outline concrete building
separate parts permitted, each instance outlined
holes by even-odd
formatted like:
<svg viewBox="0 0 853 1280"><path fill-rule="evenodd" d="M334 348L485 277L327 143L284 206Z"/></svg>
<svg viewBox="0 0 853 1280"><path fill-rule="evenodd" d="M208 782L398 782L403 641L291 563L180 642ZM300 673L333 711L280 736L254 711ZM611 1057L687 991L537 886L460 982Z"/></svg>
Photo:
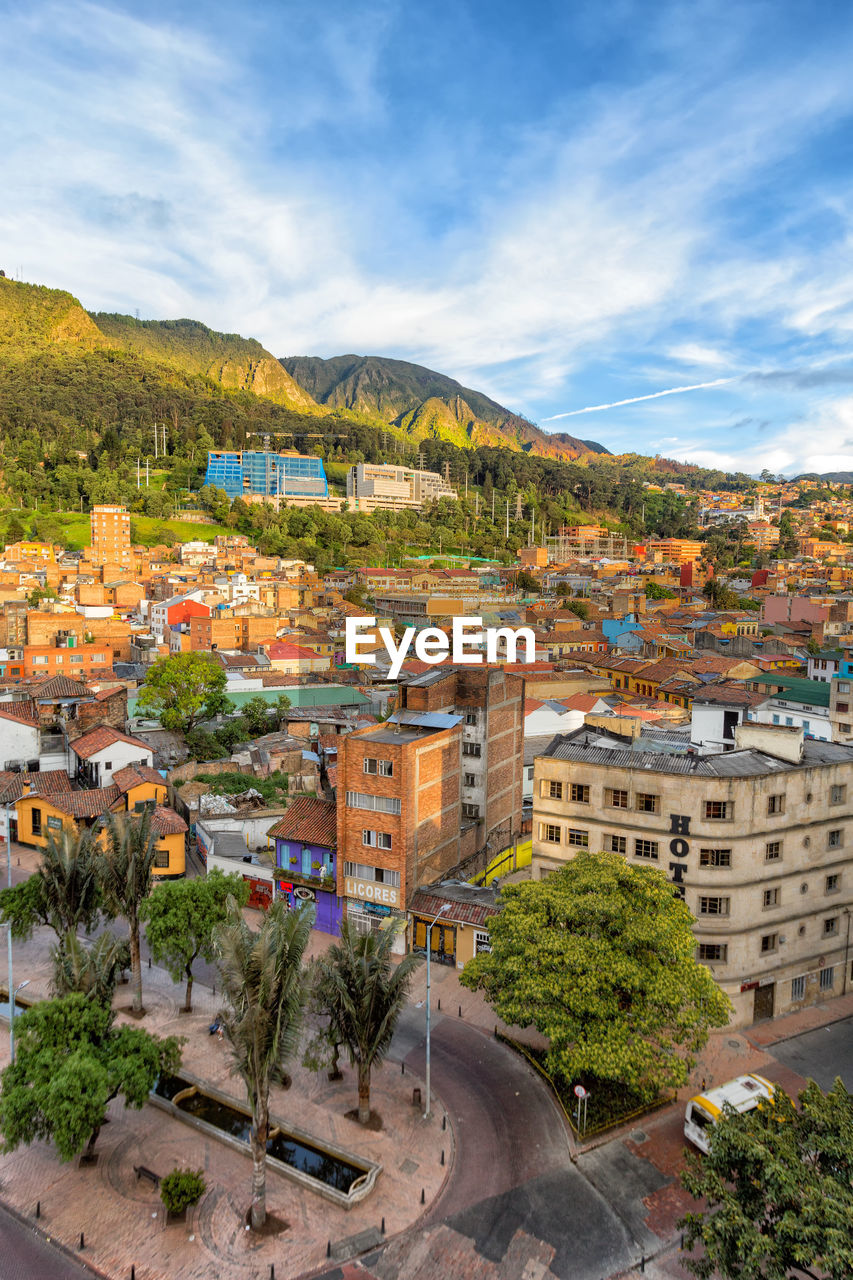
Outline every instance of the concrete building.
<svg viewBox="0 0 853 1280"><path fill-rule="evenodd" d="M586 730L554 740L535 761L532 875L540 879L585 849L617 852L638 866L653 866L668 875L693 912L698 959L708 966L733 1003L733 1025L741 1025L811 1005L844 992L851 981L848 926L853 900L853 825L849 823L853 781L853 748L805 738L801 730L742 724L735 729L735 750L716 754L662 755L591 745L595 736Z"/></svg>
<svg viewBox="0 0 853 1280"><path fill-rule="evenodd" d="M114 505L97 505L92 508L90 519L91 533L92 559L95 563L125 564L131 559L130 516L125 507Z"/></svg>
<svg viewBox="0 0 853 1280"><path fill-rule="evenodd" d="M457 493L438 473L385 464L360 463L351 467L347 479L347 500L351 509L368 513L378 509L398 510L403 509L421 509L426 502L437 500L443 497L457 499Z"/></svg>
<svg viewBox="0 0 853 1280"><path fill-rule="evenodd" d="M263 451L238 450L234 451L209 451L204 483L223 489L230 499L241 498L246 501L270 501L277 506L282 500L298 504L302 501L321 502L328 498L328 486L322 459L293 453L274 453Z"/></svg>

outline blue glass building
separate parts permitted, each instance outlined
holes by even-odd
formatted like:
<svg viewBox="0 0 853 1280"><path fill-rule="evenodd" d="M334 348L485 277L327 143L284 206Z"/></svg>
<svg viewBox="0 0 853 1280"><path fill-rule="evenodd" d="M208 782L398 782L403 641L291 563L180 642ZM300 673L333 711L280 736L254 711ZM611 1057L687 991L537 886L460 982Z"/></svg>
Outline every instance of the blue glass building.
<svg viewBox="0 0 853 1280"><path fill-rule="evenodd" d="M328 496L328 483L321 458L294 454L282 454L260 451L209 451L204 483L223 489L230 498L260 496L278 499L313 497L324 498Z"/></svg>

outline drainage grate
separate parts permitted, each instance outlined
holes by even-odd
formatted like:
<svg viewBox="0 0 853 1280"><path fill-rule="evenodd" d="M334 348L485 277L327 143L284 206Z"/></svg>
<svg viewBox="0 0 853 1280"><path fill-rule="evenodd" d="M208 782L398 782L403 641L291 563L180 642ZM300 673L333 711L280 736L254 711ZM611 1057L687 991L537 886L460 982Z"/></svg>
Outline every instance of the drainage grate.
<svg viewBox="0 0 853 1280"><path fill-rule="evenodd" d="M419 1169L419 1163L407 1158L398 1166L400 1171L407 1176L411 1175Z"/></svg>
<svg viewBox="0 0 853 1280"><path fill-rule="evenodd" d="M632 1131L629 1136L632 1142L639 1145L647 1141L648 1134L641 1130Z"/></svg>
<svg viewBox="0 0 853 1280"><path fill-rule="evenodd" d="M339 1262L345 1261L369 1250L382 1243L382 1234L376 1226L331 1244L330 1251L331 1258Z"/></svg>

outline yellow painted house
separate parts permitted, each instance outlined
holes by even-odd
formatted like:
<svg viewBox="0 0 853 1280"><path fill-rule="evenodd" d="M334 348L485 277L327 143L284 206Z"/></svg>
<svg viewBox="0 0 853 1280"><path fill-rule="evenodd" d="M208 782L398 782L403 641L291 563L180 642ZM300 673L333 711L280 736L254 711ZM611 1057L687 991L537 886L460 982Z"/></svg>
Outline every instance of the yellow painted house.
<svg viewBox="0 0 853 1280"><path fill-rule="evenodd" d="M186 841L187 825L181 817L166 805L167 787L161 775L149 766L131 765L114 773L113 784L103 788L72 790L70 779L59 771L41 774L19 775L21 792L16 802L16 839L23 844L44 848L51 833L58 835L63 831L77 832L87 829L98 829L98 840L103 840L107 814L123 812L141 814L146 808L151 810L151 826L155 836L156 849L153 873L155 878L181 878L186 872Z"/></svg>

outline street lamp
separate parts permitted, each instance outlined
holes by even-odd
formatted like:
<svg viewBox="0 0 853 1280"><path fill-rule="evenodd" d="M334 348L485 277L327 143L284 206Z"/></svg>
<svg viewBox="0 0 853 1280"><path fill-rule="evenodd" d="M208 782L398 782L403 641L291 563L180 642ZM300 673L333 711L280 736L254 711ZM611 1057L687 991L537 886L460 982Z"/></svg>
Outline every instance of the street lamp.
<svg viewBox="0 0 853 1280"><path fill-rule="evenodd" d="M10 1002L9 1016L10 1024L10 1049L11 1059L14 1060L14 1029L13 964L13 950L12 927L11 921L7 921L8 952L7 952L8 972L7 988ZM5 829L5 838L7 858L7 887L11 890L12 884L11 855L11 833L10 806L8 802L4 807Z"/></svg>
<svg viewBox="0 0 853 1280"><path fill-rule="evenodd" d="M9 1016L10 1030L10 1060L13 1064L15 1060L14 1031L14 1017L15 1003L18 993L30 984L30 980L26 980L15 987L10 999L10 1012Z"/></svg>
<svg viewBox="0 0 853 1280"><path fill-rule="evenodd" d="M430 1104L431 1100L430 1091L431 1043L431 1020L430 1003L431 981L431 932L437 921L442 915L450 909L450 903L444 903L428 927L426 937L426 1062L425 1085L426 1092L424 1117L425 1121L430 1118Z"/></svg>

